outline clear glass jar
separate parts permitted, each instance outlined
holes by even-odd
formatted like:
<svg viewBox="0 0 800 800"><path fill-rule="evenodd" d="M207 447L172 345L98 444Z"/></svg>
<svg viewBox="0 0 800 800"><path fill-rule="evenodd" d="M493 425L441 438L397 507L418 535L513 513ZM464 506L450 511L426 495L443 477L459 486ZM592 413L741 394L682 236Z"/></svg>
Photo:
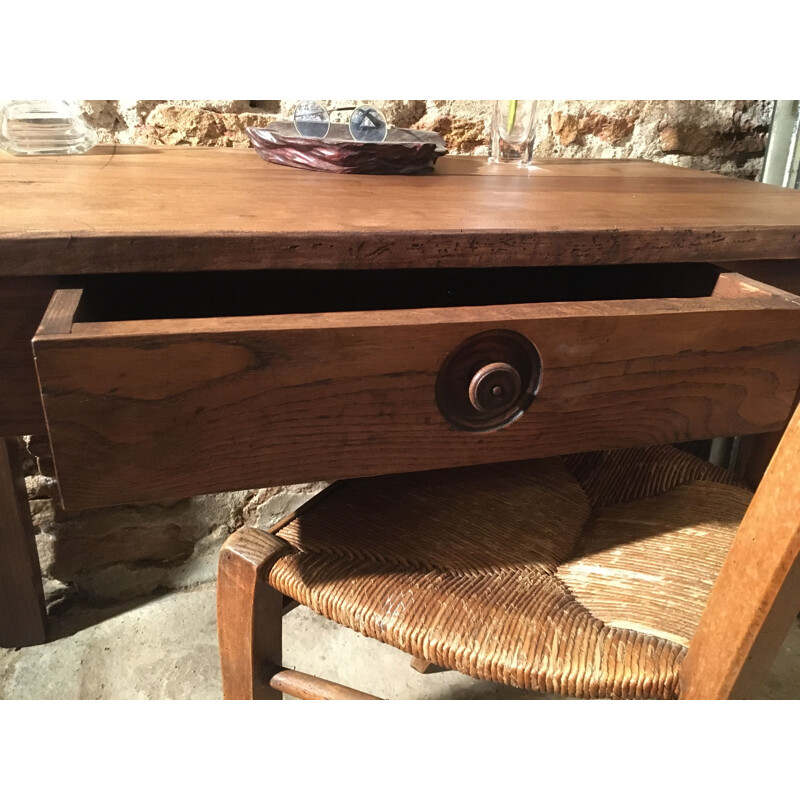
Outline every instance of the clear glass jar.
<svg viewBox="0 0 800 800"><path fill-rule="evenodd" d="M85 153L97 144L98 137L95 131L82 117L80 110L73 104L67 101L13 101L0 108L0 149L17 156L34 155L64 155Z"/></svg>

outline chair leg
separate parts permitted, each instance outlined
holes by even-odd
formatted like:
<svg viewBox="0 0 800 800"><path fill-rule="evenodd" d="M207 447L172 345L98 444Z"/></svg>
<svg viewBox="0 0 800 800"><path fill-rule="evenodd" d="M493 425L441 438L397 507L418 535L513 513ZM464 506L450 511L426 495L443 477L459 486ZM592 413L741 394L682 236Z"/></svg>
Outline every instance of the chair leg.
<svg viewBox="0 0 800 800"><path fill-rule="evenodd" d="M265 663L281 665L281 631L284 596L269 585L267 578L270 569L278 558L293 552L290 545L278 537L252 528L243 528L231 535L221 550L218 572L217 603L217 619L224 699L281 699L281 693L262 680L262 670Z"/></svg>
<svg viewBox="0 0 800 800"><path fill-rule="evenodd" d="M412 669L422 674L430 674L449 671L446 667L442 667L434 663L419 657L413 657L410 665Z"/></svg>

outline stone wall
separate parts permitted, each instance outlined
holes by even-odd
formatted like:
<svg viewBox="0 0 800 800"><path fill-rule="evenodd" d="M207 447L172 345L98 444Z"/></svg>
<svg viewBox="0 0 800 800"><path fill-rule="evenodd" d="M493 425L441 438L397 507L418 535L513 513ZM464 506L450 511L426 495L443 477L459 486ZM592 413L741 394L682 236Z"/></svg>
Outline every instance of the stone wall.
<svg viewBox="0 0 800 800"><path fill-rule="evenodd" d="M215 579L217 553L227 534L243 523L269 527L322 488L320 484L249 490L177 500L156 505L124 506L66 515L55 500L56 488L45 437L37 437L26 441L27 483L48 599L51 604L77 595L93 602L108 602L122 597L143 596L159 590L187 587ZM535 157L646 158L754 179L761 167L772 101L577 101L541 101L536 129ZM244 127L265 125L277 118L289 118L296 101L137 101L82 101L82 108L103 139L127 144L248 147ZM392 125L435 130L444 137L452 153L488 154L490 101L401 100L397 101L369 101L381 108ZM332 100L324 102L329 108L363 101Z"/></svg>
<svg viewBox="0 0 800 800"><path fill-rule="evenodd" d="M74 513L65 513L57 501L58 492L46 437L37 435L21 441L27 488L48 605L52 606L77 596L94 604L150 594L159 590L189 588L215 579L218 551L227 536L243 524L266 528L271 527L327 485L323 483L294 485L206 495L151 504L123 505Z"/></svg>
<svg viewBox="0 0 800 800"><path fill-rule="evenodd" d="M736 100L716 101L574 101L540 100L536 131L535 157L645 158L752 179L756 177L761 165L773 101ZM246 100L139 100L131 101L81 101L83 109L104 140L130 144L155 144L248 147L245 126L263 126L276 119L289 118L297 100L250 101ZM328 108L369 102L381 108L391 125L435 130L444 137L453 154L488 154L491 112L491 101L425 100L323 100Z"/></svg>

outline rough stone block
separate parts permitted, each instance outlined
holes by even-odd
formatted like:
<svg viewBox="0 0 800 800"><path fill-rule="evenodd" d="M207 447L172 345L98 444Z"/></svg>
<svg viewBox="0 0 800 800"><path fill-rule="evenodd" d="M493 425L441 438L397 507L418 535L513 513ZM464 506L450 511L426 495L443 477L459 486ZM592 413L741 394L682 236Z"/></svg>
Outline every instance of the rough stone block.
<svg viewBox="0 0 800 800"><path fill-rule="evenodd" d="M147 117L145 126L139 131L138 138L139 142L148 144L191 145L249 147L250 143L245 131L246 126L264 127L274 120L274 116L251 109L243 113L221 113L191 106L180 106L165 104L154 107Z"/></svg>

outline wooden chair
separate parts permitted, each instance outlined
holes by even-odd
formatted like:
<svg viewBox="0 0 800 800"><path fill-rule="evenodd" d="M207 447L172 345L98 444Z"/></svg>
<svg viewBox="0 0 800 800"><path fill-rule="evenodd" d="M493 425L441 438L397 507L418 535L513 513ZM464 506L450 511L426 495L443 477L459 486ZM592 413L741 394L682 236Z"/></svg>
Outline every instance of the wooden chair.
<svg viewBox="0 0 800 800"><path fill-rule="evenodd" d="M732 474L670 446L600 452L514 463L354 480L336 484L268 533L245 527L232 535L223 548L219 567L218 623L225 698L280 699L282 691L303 698L371 698L346 687L281 668L281 616L288 602L296 601L363 634L402 649L417 659L478 677L525 688L580 697L647 698L742 698L757 691L800 606L800 409L790 423L755 494Z"/></svg>

